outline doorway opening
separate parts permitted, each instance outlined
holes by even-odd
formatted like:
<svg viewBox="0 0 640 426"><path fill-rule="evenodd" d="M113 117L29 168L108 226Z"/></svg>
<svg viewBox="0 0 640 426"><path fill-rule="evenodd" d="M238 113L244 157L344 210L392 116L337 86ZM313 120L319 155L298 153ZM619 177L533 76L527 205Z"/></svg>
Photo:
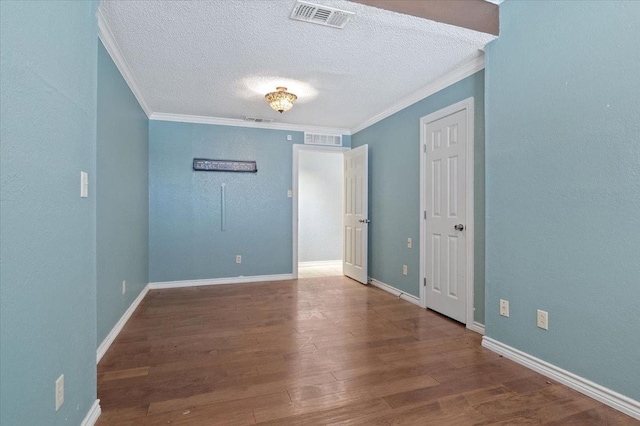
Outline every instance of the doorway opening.
<svg viewBox="0 0 640 426"><path fill-rule="evenodd" d="M342 275L343 249L343 236L344 164L343 153L349 149L343 148L303 145L293 145L293 152L293 261L292 270L294 278L311 278Z"/></svg>

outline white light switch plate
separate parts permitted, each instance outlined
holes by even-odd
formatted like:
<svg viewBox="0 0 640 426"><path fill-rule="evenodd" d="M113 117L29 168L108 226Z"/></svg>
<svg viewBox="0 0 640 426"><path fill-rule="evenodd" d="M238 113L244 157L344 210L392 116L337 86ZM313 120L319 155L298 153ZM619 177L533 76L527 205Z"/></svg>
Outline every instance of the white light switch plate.
<svg viewBox="0 0 640 426"><path fill-rule="evenodd" d="M89 186L88 177L88 173L83 171L81 171L81 190L80 194L81 198L87 198L88 196L88 184Z"/></svg>
<svg viewBox="0 0 640 426"><path fill-rule="evenodd" d="M411 249L412 247L412 238L407 238L407 248Z"/></svg>
<svg viewBox="0 0 640 426"><path fill-rule="evenodd" d="M62 375L56 380L55 385L55 402L56 400L55 410L58 411L58 410L63 403L64 401L64 375Z"/></svg>

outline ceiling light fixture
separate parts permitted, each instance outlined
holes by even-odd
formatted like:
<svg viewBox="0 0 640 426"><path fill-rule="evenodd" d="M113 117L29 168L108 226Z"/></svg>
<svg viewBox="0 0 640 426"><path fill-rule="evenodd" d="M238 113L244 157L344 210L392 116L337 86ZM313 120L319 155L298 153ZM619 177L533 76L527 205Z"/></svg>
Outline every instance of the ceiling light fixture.
<svg viewBox="0 0 640 426"><path fill-rule="evenodd" d="M288 93L286 87L276 87L277 91L266 94L265 97L268 102L273 109L281 113L290 110L297 98L296 94Z"/></svg>

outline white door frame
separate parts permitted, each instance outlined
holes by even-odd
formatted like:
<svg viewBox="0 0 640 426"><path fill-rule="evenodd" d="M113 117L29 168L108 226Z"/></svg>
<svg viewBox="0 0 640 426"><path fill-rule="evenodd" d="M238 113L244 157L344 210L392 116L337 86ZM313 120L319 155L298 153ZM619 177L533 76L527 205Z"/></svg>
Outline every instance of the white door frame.
<svg viewBox="0 0 640 426"><path fill-rule="evenodd" d="M351 149L348 147L335 147L316 145L311 145L293 144L292 181L292 268L292 273L293 279L298 279L298 235L299 231L298 227L299 213L298 201L299 199L299 187L298 183L299 177L299 161L300 151L330 152L335 153L342 153Z"/></svg>
<svg viewBox="0 0 640 426"><path fill-rule="evenodd" d="M426 308L427 304L425 282L426 284L426 216L426 167L426 140L427 136L425 131L426 125L430 123L460 111L466 111L467 137L466 153L467 157L466 178L466 215L465 219L466 241L466 258L467 262L466 275L466 327L475 329L474 322L474 203L474 98L471 97L423 117L420 120L420 235L420 306Z"/></svg>

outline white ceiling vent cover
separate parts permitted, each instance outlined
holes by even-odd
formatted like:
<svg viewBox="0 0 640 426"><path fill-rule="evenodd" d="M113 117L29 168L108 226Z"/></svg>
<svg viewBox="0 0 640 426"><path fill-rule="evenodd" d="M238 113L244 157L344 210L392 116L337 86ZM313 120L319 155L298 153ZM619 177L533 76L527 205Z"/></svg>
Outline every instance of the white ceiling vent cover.
<svg viewBox="0 0 640 426"><path fill-rule="evenodd" d="M337 28L344 28L354 13L329 7L314 4L302 1L297 1L290 16L291 19L314 23Z"/></svg>
<svg viewBox="0 0 640 426"><path fill-rule="evenodd" d="M342 146L342 135L335 135L317 134L304 132L304 144L309 145L316 145L333 146L338 147Z"/></svg>

